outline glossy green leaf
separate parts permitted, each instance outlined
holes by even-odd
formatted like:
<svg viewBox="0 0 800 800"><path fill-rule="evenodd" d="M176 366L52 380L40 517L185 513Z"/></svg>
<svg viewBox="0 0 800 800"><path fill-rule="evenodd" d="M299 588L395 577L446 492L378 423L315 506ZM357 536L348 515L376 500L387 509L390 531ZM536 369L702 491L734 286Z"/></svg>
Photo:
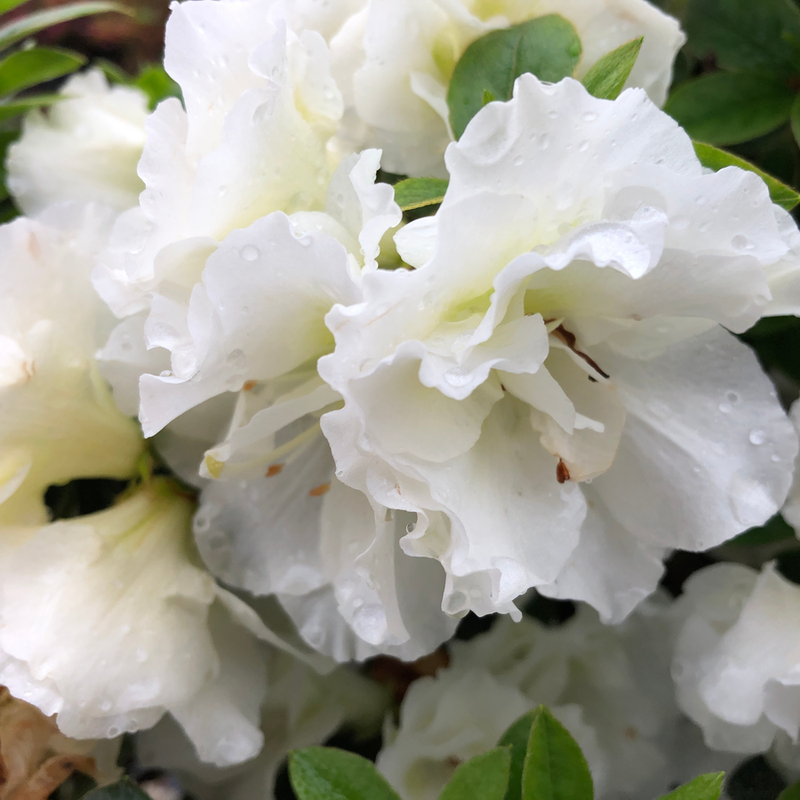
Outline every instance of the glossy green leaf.
<svg viewBox="0 0 800 800"><path fill-rule="evenodd" d="M151 110L163 100L170 97L182 97L181 88L167 73L161 65L152 64L144 68L135 79L134 84L147 94Z"/></svg>
<svg viewBox="0 0 800 800"><path fill-rule="evenodd" d="M792 0L693 0L689 4L684 24L691 49L701 57L713 55L719 65L726 69L751 71L758 70L786 73L796 71L798 62L798 43L800 39L800 11Z"/></svg>
<svg viewBox="0 0 800 800"><path fill-rule="evenodd" d="M449 86L447 98L453 132L458 139L474 115L483 107L486 92L498 100L503 101L511 99L515 80L521 75L529 72L546 81L555 82L573 74L582 52L580 39L572 24L559 15L552 14L533 19L501 30L492 31L472 43L465 51L456 65Z"/></svg>
<svg viewBox="0 0 800 800"><path fill-rule="evenodd" d="M766 184L773 202L790 212L800 201L800 194L790 187L761 170L748 161L711 145L700 142L693 142L694 149L700 161L705 167L717 171L725 167L733 166L753 172L763 179Z"/></svg>
<svg viewBox="0 0 800 800"><path fill-rule="evenodd" d="M545 706L540 706L535 713L531 728L522 776L522 800L593 800L593 782L588 766L578 744L566 729Z"/></svg>
<svg viewBox="0 0 800 800"><path fill-rule="evenodd" d="M623 89L639 55L643 41L643 36L622 45L604 56L591 67L582 82L589 93L598 98L612 100L617 98Z"/></svg>
<svg viewBox="0 0 800 800"><path fill-rule="evenodd" d="M432 178L410 178L399 182L394 186L395 194L395 201L403 211L407 211L441 203L448 186L448 180Z"/></svg>
<svg viewBox="0 0 800 800"><path fill-rule="evenodd" d="M521 800L522 792L522 778L525 760L531 728L536 715L536 711L530 711L514 722L506 731L498 741L498 745L509 748L510 754L509 779L507 789L504 800Z"/></svg>
<svg viewBox="0 0 800 800"><path fill-rule="evenodd" d="M0 103L0 121L10 119L34 108L50 105L65 99L65 95L33 95L29 96L16 98L8 102Z"/></svg>
<svg viewBox="0 0 800 800"><path fill-rule="evenodd" d="M791 129L795 140L800 146L800 95L797 95L791 109L790 116Z"/></svg>
<svg viewBox="0 0 800 800"><path fill-rule="evenodd" d="M777 800L800 800L800 782L797 782L788 787L778 796Z"/></svg>
<svg viewBox="0 0 800 800"><path fill-rule="evenodd" d="M0 95L8 95L62 76L75 71L85 64L87 59L82 55L67 50L35 47L13 53L0 62Z"/></svg>
<svg viewBox="0 0 800 800"><path fill-rule="evenodd" d="M85 2L79 2L56 7L29 14L0 27L0 51L48 27L82 17L108 12L124 13L130 15L134 13L130 8L110 0L89 0Z"/></svg>
<svg viewBox="0 0 800 800"><path fill-rule="evenodd" d="M721 793L725 773L719 772L699 776L690 782L682 786L677 788L668 794L663 796L660 800L718 800Z"/></svg>
<svg viewBox="0 0 800 800"><path fill-rule="evenodd" d="M95 789L89 792L84 796L83 800L149 800L149 796L131 781L127 778L124 778L115 784Z"/></svg>
<svg viewBox="0 0 800 800"><path fill-rule="evenodd" d="M458 766L453 776L440 795L439 800L503 800L509 780L509 772L511 756L509 748L499 747L486 753L475 757Z"/></svg>
<svg viewBox="0 0 800 800"><path fill-rule="evenodd" d="M291 753L289 760L289 773L292 787L299 800L399 800L398 796L371 762L358 755L334 748L311 747Z"/></svg>
<svg viewBox="0 0 800 800"><path fill-rule="evenodd" d="M693 138L715 145L727 145L739 143L768 133L788 120L795 95L782 79L772 76L738 73L717 72L684 82L669 96L664 110L680 123Z"/></svg>

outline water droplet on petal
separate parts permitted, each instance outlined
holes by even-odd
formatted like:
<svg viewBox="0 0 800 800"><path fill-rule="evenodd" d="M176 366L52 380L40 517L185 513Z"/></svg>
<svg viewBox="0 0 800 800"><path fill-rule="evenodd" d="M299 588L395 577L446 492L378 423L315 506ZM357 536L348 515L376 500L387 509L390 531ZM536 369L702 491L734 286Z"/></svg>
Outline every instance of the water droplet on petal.
<svg viewBox="0 0 800 800"><path fill-rule="evenodd" d="M764 431L760 429L752 429L749 435L749 439L750 443L756 446L762 445L766 440L766 435Z"/></svg>
<svg viewBox="0 0 800 800"><path fill-rule="evenodd" d="M240 255L243 260L250 262L252 262L258 259L260 254L259 249L252 245L246 245L240 250Z"/></svg>
<svg viewBox="0 0 800 800"><path fill-rule="evenodd" d="M749 243L747 238L742 235L737 235L732 238L731 244L733 248L740 251L746 249Z"/></svg>

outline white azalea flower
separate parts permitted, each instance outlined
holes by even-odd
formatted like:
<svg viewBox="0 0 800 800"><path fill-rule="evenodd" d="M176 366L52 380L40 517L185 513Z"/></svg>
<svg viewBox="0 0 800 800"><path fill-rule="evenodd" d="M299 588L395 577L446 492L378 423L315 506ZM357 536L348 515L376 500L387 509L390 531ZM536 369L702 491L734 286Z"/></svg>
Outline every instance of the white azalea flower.
<svg viewBox="0 0 800 800"><path fill-rule="evenodd" d="M559 627L548 627L527 616L518 624L506 617L499 619L488 633L465 642L451 642L452 664L459 668L487 669L499 682L519 689L532 702L555 706L572 704L580 707L582 718L597 734L596 764L602 765L602 781L596 781L596 796L603 800L657 796L705 771L728 769L738 759L710 752L703 744L699 730L678 710L670 677L674 624L666 598L659 596L645 603L620 626L603 626L594 610L580 605L577 614Z"/></svg>
<svg viewBox="0 0 800 800"><path fill-rule="evenodd" d="M142 446L140 428L116 408L106 385L98 373L93 356L111 317L95 294L89 278L95 253L104 243L111 220L108 212L96 206L63 205L51 208L37 220L21 218L0 228L0 443L0 521L4 524L42 524L48 519L43 497L48 486L86 477L126 478L132 474Z"/></svg>
<svg viewBox="0 0 800 800"><path fill-rule="evenodd" d="M800 587L786 580L770 564L759 573L749 567L728 563L711 566L690 577L678 605L684 621L678 638L672 670L680 705L702 728L707 743L716 749L742 753L757 753L767 751L781 730L796 742L800 729L800 690L797 685L800 672L800 646L798 640L800 613Z"/></svg>
<svg viewBox="0 0 800 800"><path fill-rule="evenodd" d="M440 671L435 678L426 677L416 680L409 689L401 705L399 728L388 723L384 735L385 744L378 756L377 767L398 792L403 800L436 800L460 763L494 748L505 730L517 719L537 704L513 687L500 683L486 670L450 668ZM602 764L597 761L598 746L595 733L583 720L580 709L574 704L550 708L553 713L578 741L596 780L602 776Z"/></svg>
<svg viewBox="0 0 800 800"><path fill-rule="evenodd" d="M781 505L787 492L798 440L754 354L720 326L743 332L763 314L770 299L769 269L790 251L764 184L754 174L731 168L709 174L701 168L687 135L640 90L629 90L613 102L594 99L573 79L546 86L529 74L517 80L513 101L486 105L446 155L452 180L439 213L407 225L395 238L401 254L416 270L377 271L363 277L364 303L337 307L327 316L337 349L318 363L321 375L346 403L321 418L342 481L385 507L418 514L400 545L407 555L438 559L448 575L442 608L451 615L517 612L513 600L534 585L547 595L585 600L596 607L605 621L618 621L656 587L666 549L704 550L770 518Z"/></svg>
<svg viewBox="0 0 800 800"><path fill-rule="evenodd" d="M644 35L643 49L626 85L645 88L655 103L663 104L671 80L673 59L685 40L677 22L644 0L470 0L371 0L367 8L350 18L331 42L335 72L348 104L348 134L357 146L376 146L384 149L384 167L390 171L412 175L445 174L442 156L451 138L446 92L455 64L470 44L488 32L545 15L560 14L574 25L582 43L582 56L575 77L582 78L599 58L626 42Z"/></svg>
<svg viewBox="0 0 800 800"><path fill-rule="evenodd" d="M355 725L361 730L376 730L386 706L386 698L380 687L346 667L341 667L327 676L320 676L301 662L284 653L273 651L268 664L269 687L266 700L261 709L261 728L265 738L264 748L256 758L244 764L222 769L200 762L183 732L168 718L137 736L137 754L143 766L170 770L178 777L183 788L199 800L273 800L276 774L291 750L325 742L342 724Z"/></svg>
<svg viewBox="0 0 800 800"><path fill-rule="evenodd" d="M205 490L195 528L203 558L220 579L258 594L278 593L307 642L342 661L386 651L410 658L425 654L454 632L455 622L438 610L445 579L439 566L430 563L421 574L395 544L408 523L338 482L318 417L341 400L316 374L316 360L334 347L324 317L335 303L359 303L361 273L376 270L381 237L402 218L390 186L374 182L381 154L374 150L346 157L335 171L327 146L341 114L341 98L327 71L327 50L321 35L305 30L297 35L267 0L236 3L199 2L175 6L167 28L166 67L182 87L188 112L167 100L151 118L141 172L147 185L139 208L122 216L95 283L117 313L126 316L101 354L122 406L128 409L137 378L144 434L173 436L185 417L212 411L199 427L191 419L185 427L211 429L229 422L228 431L204 457L201 477L215 481ZM381 589L359 572L355 558L363 554L387 573ZM178 451L193 450L180 435L169 459L184 474L190 471ZM153 352L170 353L170 368L159 370ZM224 398L240 393L232 415ZM289 5L290 15L302 17L299 6Z"/></svg>
<svg viewBox="0 0 800 800"><path fill-rule="evenodd" d="M0 565L0 681L16 695L39 707L47 715L56 714L60 731L75 738L104 738L153 726L168 710L183 728L202 760L222 766L254 757L263 743L257 711L266 691L266 650L256 637L270 639L271 635L248 606L218 586L194 556L190 526L193 504L177 494L161 479L137 490L106 511L26 529L18 546L5 550Z"/></svg>
<svg viewBox="0 0 800 800"><path fill-rule="evenodd" d="M110 87L101 70L92 70L71 77L59 92L66 98L48 108L47 112L36 109L24 118L22 136L9 149L6 165L9 189L17 204L26 214L35 215L54 202L72 201L104 203L119 211L136 206L143 185L135 170L145 142L144 126L149 112L147 96L137 88L121 86Z"/></svg>

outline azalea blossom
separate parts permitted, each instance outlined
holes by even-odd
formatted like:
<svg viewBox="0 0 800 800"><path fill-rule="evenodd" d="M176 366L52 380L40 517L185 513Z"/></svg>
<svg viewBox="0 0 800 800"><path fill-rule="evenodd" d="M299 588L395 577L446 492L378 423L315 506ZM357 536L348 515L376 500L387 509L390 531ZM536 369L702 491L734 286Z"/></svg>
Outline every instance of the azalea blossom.
<svg viewBox="0 0 800 800"><path fill-rule="evenodd" d="M603 626L595 610L580 604L575 615L559 626L549 627L526 615L518 624L506 616L497 620L490 631L466 642L454 641L448 645L455 668L487 669L499 682L519 689L531 702L555 707L573 705L580 708L581 718L594 732L597 741L593 753L595 792L597 798L634 798L658 796L701 773L732 768L740 758L713 752L703 744L701 730L681 713L676 703L670 676L674 639L674 611L666 596L659 594L642 604L621 626Z"/></svg>
<svg viewBox="0 0 800 800"><path fill-rule="evenodd" d="M172 719L166 717L155 727L137 735L137 753L142 766L169 770L179 777L182 787L199 800L273 800L274 786L279 769L291 750L323 743L344 724L366 735L377 731L388 699L383 689L348 667L340 667L328 675L322 676L289 654L272 649L267 666L269 688L261 710L260 726L266 742L256 758L240 765L220 768L199 761L188 739Z"/></svg>
<svg viewBox="0 0 800 800"><path fill-rule="evenodd" d="M417 569L395 544L408 523L338 482L318 417L341 400L318 376L315 362L334 347L324 317L335 303L359 303L361 274L377 269L381 237L402 218L390 185L374 183L381 156L376 150L348 156L336 167L327 147L342 111L340 95L328 73L326 44L318 32L292 30L282 8L261 0L238 3L197 2L175 6L167 28L166 68L183 88L187 111L168 99L152 115L140 171L147 186L138 208L122 215L94 277L97 288L122 320L100 355L120 406L130 412L137 406L146 437L165 431L169 459L183 475L193 471L185 456L196 452L177 427L220 431L220 437L194 465L194 476L215 481L204 492L194 529L203 558L219 579L257 594L278 593L307 642L342 661L386 650L411 659L431 650L452 633L456 623L439 610L445 577L437 564L426 565L426 590L415 592ZM359 572L354 559L370 547L392 577L379 589Z"/></svg>
<svg viewBox="0 0 800 800"><path fill-rule="evenodd" d="M486 33L549 14L559 14L573 24L582 43L582 55L575 76L580 79L604 55L628 41L644 36L642 51L625 85L644 88L656 104L663 104L671 80L673 59L685 40L677 22L644 0L547 0L534 3L523 0L371 0L362 11L349 18L331 41L335 76L343 92L347 107L344 136L357 149L366 146L383 148L385 169L406 175L444 175L443 151L452 138L446 95L454 67L468 46Z"/></svg>
<svg viewBox="0 0 800 800"><path fill-rule="evenodd" d="M147 96L136 87L110 86L100 70L94 69L71 77L59 91L63 98L44 110L33 110L24 117L22 135L9 149L6 163L8 187L17 204L26 214L35 215L53 203L68 201L103 203L119 211L137 205L139 194L144 187L135 170L145 142L145 122L149 113Z"/></svg>
<svg viewBox="0 0 800 800"><path fill-rule="evenodd" d="M677 642L672 670L680 706L702 728L707 743L716 749L742 753L757 753L767 751L782 731L795 743L800 733L800 693L797 676L800 669L800 649L798 645L798 620L800 616L800 587L782 577L771 564L759 572L743 565L726 563L713 565L691 576L678 603L683 622Z"/></svg>
<svg viewBox="0 0 800 800"><path fill-rule="evenodd" d="M703 170L685 133L640 90L627 90L615 102L595 99L574 79L549 86L528 74L517 80L513 101L485 105L446 155L451 181L438 214L408 224L394 237L400 254L413 269L379 270L362 277L363 303L336 306L327 317L337 348L319 361L319 373L344 399L344 406L321 417L341 481L385 508L416 514L399 545L407 555L440 562L448 576L441 606L449 615L518 613L513 601L532 586L551 596L587 600L606 622L620 620L656 587L668 549L705 550L769 519L785 501L797 448L797 437L753 353L727 331L744 331L771 308L770 282L779 267L784 288L793 242L763 183L756 175L732 167L713 174Z"/></svg>
<svg viewBox="0 0 800 800"><path fill-rule="evenodd" d="M112 318L96 295L89 279L95 254L104 245L112 218L107 209L99 206L61 205L52 207L36 219L21 218L0 227L0 443L0 522L5 525L43 524L48 518L43 496L49 486L87 477L128 478L133 472L143 445L138 425L118 410L95 364L95 352Z"/></svg>
<svg viewBox="0 0 800 800"><path fill-rule="evenodd" d="M55 714L60 731L75 738L114 738L123 733L153 726L167 711L176 719L191 740L201 760L222 766L247 760L258 753L263 743L258 710L266 691L266 641L276 641L251 608L219 586L198 561L191 538L192 503L174 491L166 480L158 479L138 489L106 511L15 531L15 543L0 560L0 682L48 715Z"/></svg>
<svg viewBox="0 0 800 800"><path fill-rule="evenodd" d="M436 800L459 763L494 748L507 728L535 704L516 688L500 683L485 670L452 668L442 670L434 677L420 678L412 684L401 705L399 727L388 723L384 735L385 744L378 756L377 767L404 800ZM599 768L594 759L598 746L594 731L586 725L577 706L569 705L550 709L578 741L596 780Z"/></svg>

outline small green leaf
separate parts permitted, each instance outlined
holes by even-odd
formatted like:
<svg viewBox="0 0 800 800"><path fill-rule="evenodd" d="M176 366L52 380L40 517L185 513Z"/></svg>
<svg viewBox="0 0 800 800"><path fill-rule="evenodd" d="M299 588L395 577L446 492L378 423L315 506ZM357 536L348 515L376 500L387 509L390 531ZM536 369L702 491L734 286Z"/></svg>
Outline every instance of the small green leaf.
<svg viewBox="0 0 800 800"><path fill-rule="evenodd" d="M800 782L796 782L788 787L778 796L777 800L800 800Z"/></svg>
<svg viewBox="0 0 800 800"><path fill-rule="evenodd" d="M289 760L289 773L292 787L299 800L399 800L398 796L371 762L358 755L334 748L311 747L291 753Z"/></svg>
<svg viewBox="0 0 800 800"><path fill-rule="evenodd" d="M772 202L790 212L800 201L800 194L785 184L761 170L746 160L705 143L699 142L693 142L694 149L702 165L710 169L717 171L725 167L734 166L755 173L764 181L769 191Z"/></svg>
<svg viewBox="0 0 800 800"><path fill-rule="evenodd" d="M126 777L114 784L95 789L84 795L83 800L149 800L149 796Z"/></svg>
<svg viewBox="0 0 800 800"><path fill-rule="evenodd" d="M475 757L459 765L453 776L440 795L439 800L503 800L509 780L509 773L511 756L508 747L500 747Z"/></svg>
<svg viewBox="0 0 800 800"><path fill-rule="evenodd" d="M161 65L154 64L145 67L135 79L134 84L148 95L151 110L155 108L158 103L169 97L182 97L181 88L167 73Z"/></svg>
<svg viewBox="0 0 800 800"><path fill-rule="evenodd" d="M797 51L791 40L800 40L800 12L792 0L691 0L684 22L691 49L700 57L713 54L718 64L728 70L762 70L790 73L795 71L797 66Z"/></svg>
<svg viewBox="0 0 800 800"><path fill-rule="evenodd" d="M48 27L61 23L86 16L109 12L122 13L133 16L133 10L121 4L107 0L87 0L89 1L69 4L29 14L4 26L0 27L0 51Z"/></svg>
<svg viewBox="0 0 800 800"><path fill-rule="evenodd" d="M745 73L716 72L684 82L669 96L664 110L680 123L693 138L716 145L736 144L768 133L788 121L795 95L782 79L774 76Z"/></svg>
<svg viewBox="0 0 800 800"><path fill-rule="evenodd" d="M104 74L110 83L127 85L133 83L133 77L115 63L106 59L95 59L92 63L94 67L100 69Z"/></svg>
<svg viewBox="0 0 800 800"><path fill-rule="evenodd" d="M483 104L484 106L491 102L493 102L497 99L494 94L490 91L484 88L483 93Z"/></svg>
<svg viewBox="0 0 800 800"><path fill-rule="evenodd" d="M4 14L10 11L28 1L29 0L0 0L0 14Z"/></svg>
<svg viewBox="0 0 800 800"><path fill-rule="evenodd" d="M522 800L593 800L593 782L587 763L576 741L546 707L541 706L536 710L531 729L522 777Z"/></svg>
<svg viewBox="0 0 800 800"><path fill-rule="evenodd" d="M471 119L483 106L486 91L502 102L511 99L515 80L522 74L530 72L545 81L556 82L573 74L582 53L580 38L572 24L556 13L533 19L501 30L492 31L472 43L465 51L455 67L449 87L447 98L453 132L458 139Z"/></svg>
<svg viewBox="0 0 800 800"><path fill-rule="evenodd" d="M510 748L510 761L508 786L504 800L521 800L522 792L522 778L526 753L531 729L536 713L535 711L530 711L514 722L506 731L499 740L498 745Z"/></svg>
<svg viewBox="0 0 800 800"><path fill-rule="evenodd" d="M643 41L643 37L639 37L624 44L607 54L594 64L583 79L582 83L592 95L599 98L612 100L617 98L621 92L637 60Z"/></svg>
<svg viewBox="0 0 800 800"><path fill-rule="evenodd" d="M395 201L403 211L407 211L441 203L443 199L448 186L448 180L433 178L409 178L399 182L394 186L395 194Z"/></svg>
<svg viewBox="0 0 800 800"><path fill-rule="evenodd" d="M731 540L728 544L750 547L790 540L795 537L794 529L787 524L780 515L776 514L763 526L750 529ZM763 322L771 322L777 318L766 318ZM758 331L753 335L758 336Z"/></svg>
<svg viewBox="0 0 800 800"><path fill-rule="evenodd" d="M66 95L34 95L16 98L10 101L0 103L0 121L7 120L34 108L50 105L66 99Z"/></svg>
<svg viewBox="0 0 800 800"><path fill-rule="evenodd" d="M660 800L717 800L720 796L725 775L722 771L699 776L690 782L679 787L668 794L660 798Z"/></svg>
<svg viewBox="0 0 800 800"><path fill-rule="evenodd" d="M75 71L86 63L86 58L80 54L61 49L36 47L31 49L21 50L10 55L0 62L0 95L8 95L47 81L57 78Z"/></svg>

